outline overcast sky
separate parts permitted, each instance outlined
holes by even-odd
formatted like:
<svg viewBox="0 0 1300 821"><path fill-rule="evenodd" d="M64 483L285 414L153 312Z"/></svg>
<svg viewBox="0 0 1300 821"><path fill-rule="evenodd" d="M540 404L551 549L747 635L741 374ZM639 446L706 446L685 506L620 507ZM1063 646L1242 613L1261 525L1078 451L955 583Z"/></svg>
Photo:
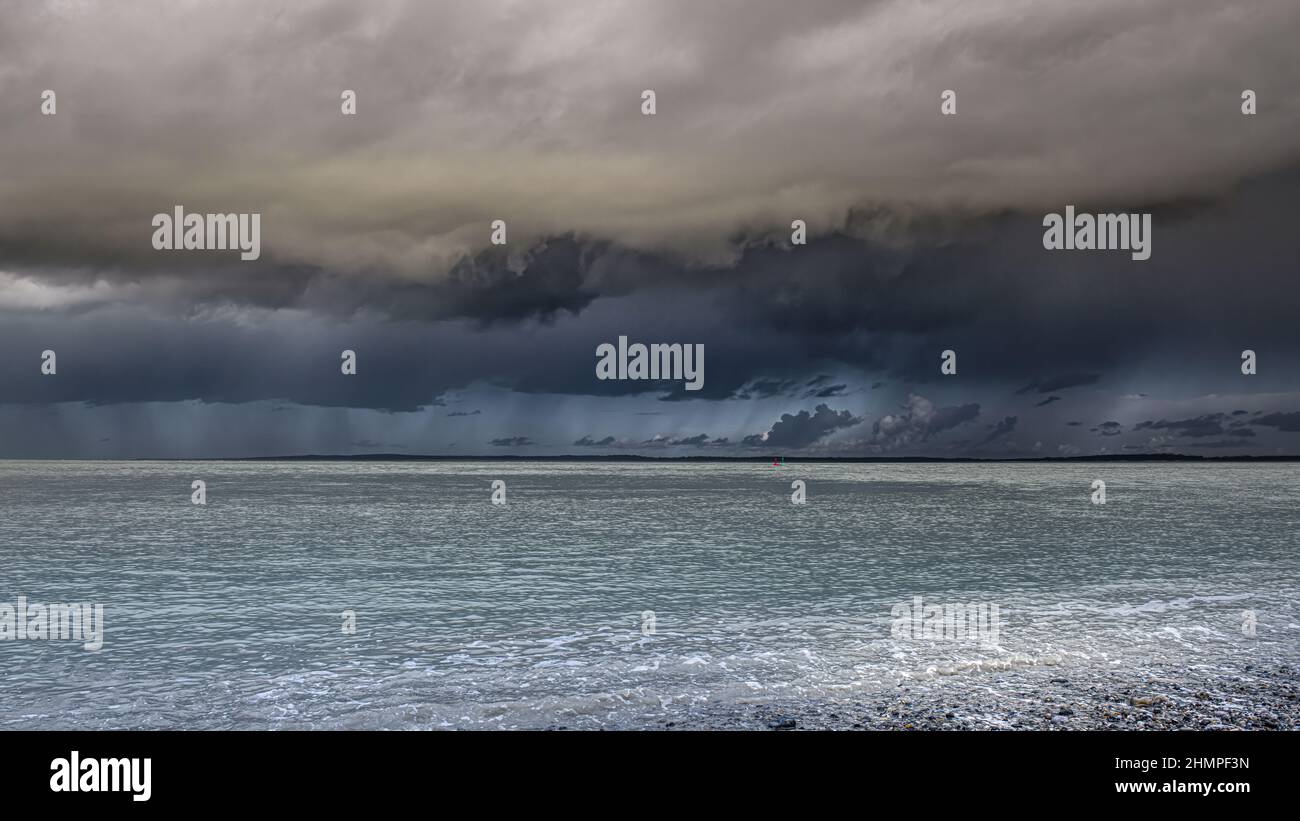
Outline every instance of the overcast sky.
<svg viewBox="0 0 1300 821"><path fill-rule="evenodd" d="M5 9L0 25L0 457L198 457L320 453L1017 456L1141 452L1300 454L1300 242L1295 224L1300 187L1300 5L1291 0L887 2L259 2L22 3ZM261 213L261 259L243 262L235 252L155 251L151 218L178 205L191 212ZM1152 258L1140 262L1121 251L1045 251L1042 218L1070 204L1082 211L1152 214ZM623 334L633 341L704 344L705 386L596 379L596 347ZM808 244L789 244L793 219L807 221ZM357 351L357 375L340 374L341 350ZM957 351L957 375L940 375L941 351ZM495 219L508 223L507 245L489 244ZM339 111L342 90L356 91L356 116ZM1241 374L1242 350L1257 352L1258 373ZM57 351L58 374L40 373L45 349ZM1257 93L1257 114L1242 115L1242 89ZM956 91L956 115L939 112L945 89ZM655 115L641 114L644 89L657 92ZM41 114L43 90L57 93L56 114Z"/></svg>

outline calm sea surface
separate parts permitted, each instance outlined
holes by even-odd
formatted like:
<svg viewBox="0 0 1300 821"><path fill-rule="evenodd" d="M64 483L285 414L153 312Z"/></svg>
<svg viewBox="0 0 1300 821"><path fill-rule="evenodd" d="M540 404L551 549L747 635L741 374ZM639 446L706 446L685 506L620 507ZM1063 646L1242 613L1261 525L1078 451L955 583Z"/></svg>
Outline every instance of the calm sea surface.
<svg viewBox="0 0 1300 821"><path fill-rule="evenodd" d="M106 626L102 650L89 652L78 641L0 640L0 728L349 728L642 727L710 704L851 697L906 682L997 681L1047 666L1074 677L1173 665L1189 669L1300 660L1300 465L1073 464L946 465L463 463L25 462L0 462L0 603L102 603ZM997 605L1001 621L995 642L895 636L893 609L918 595L929 605ZM1107 483L1107 505L1090 504L1090 484L1098 477ZM194 478L207 481L207 507L189 502ZM790 484L807 481L807 505L792 505ZM507 505L489 503L495 478L507 484ZM356 612L355 633L343 631L347 610Z"/></svg>

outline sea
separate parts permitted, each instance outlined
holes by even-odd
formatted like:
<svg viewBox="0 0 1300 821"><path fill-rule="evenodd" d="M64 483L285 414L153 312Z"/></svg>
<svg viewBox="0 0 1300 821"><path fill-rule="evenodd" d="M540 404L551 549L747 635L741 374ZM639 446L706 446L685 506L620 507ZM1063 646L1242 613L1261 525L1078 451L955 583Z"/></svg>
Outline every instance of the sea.
<svg viewBox="0 0 1300 821"><path fill-rule="evenodd" d="M341 461L0 461L0 729L639 729L752 703L823 703L870 696L909 682L938 689L950 682L994 688L1035 670L1075 680L1181 669L1201 672L1300 662L1300 465L1287 463L843 463L839 462ZM102 643L94 650L76 636L19 637L17 621L53 604L102 605ZM960 613L983 613L963 634ZM195 504L195 481L202 481L206 504Z"/></svg>

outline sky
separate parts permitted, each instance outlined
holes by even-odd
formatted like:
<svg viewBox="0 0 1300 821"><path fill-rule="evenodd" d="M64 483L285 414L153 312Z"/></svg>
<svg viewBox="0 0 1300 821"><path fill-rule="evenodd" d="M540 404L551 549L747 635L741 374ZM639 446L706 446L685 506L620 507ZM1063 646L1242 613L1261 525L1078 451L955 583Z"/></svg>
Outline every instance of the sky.
<svg viewBox="0 0 1300 821"><path fill-rule="evenodd" d="M142 2L127 4L36 2L7 6L0 22L0 458L206 458L308 454L1017 457L1141 453L1300 455L1300 243L1295 225L1300 187L1300 6L1292 0L989 0L985 2L437 2ZM1046 250L1043 219L1072 205L1081 213L1151 214L1151 258L1137 261L1125 250ZM220 250L156 250L152 219L180 205L189 213L260 213L260 258ZM619 340L704 346L704 382L597 379L597 350ZM356 352L356 374L341 373L341 351ZM792 242L792 221L806 223L807 244ZM941 373L943 351L956 352L956 373ZM1256 373L1242 373L1242 351L1255 351ZM57 353L56 374L41 372L45 350ZM507 225L505 244L491 243L495 219ZM355 115L341 111L343 91L355 91ZM1244 89L1255 92L1255 114L1242 113ZM655 113L643 113L643 91L655 91ZM941 110L945 90L955 91L955 114Z"/></svg>

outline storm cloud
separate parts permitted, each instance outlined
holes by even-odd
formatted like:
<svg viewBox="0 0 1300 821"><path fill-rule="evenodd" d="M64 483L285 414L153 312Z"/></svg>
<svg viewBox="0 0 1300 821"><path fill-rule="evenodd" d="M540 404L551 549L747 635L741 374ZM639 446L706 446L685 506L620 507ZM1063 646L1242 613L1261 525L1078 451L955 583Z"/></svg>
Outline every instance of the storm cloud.
<svg viewBox="0 0 1300 821"><path fill-rule="evenodd" d="M1211 196L1263 169L1295 162L1300 122L1292 38L1300 11L1290 0L1175 0L1015 3L814 1L798 5L648 0L612 5L541 0L522 6L502 0L470 4L324 1L280 7L249 0L206 6L149 0L125 5L20 4L6 10L0 37L0 96L36 114L43 88L58 92L57 116L7 116L0 125L0 244L20 267L88 268L123 283L168 276L204 260L151 251L148 217L179 202L192 210L262 212L267 266L413 279L443 275L487 246L490 220L507 219L516 249L568 233L717 264L735 258L735 236L789 226L790 214L806 219L814 236L844 230L869 239L945 228L930 215L1019 209L1037 213L1059 207L1063 191L1076 201L1170 201ZM1237 109L1243 82L1257 88L1262 112L1244 141ZM958 116L941 118L938 95L957 89ZM339 113L344 88L359 95L355 117ZM659 95L655 117L639 112L644 88Z"/></svg>
<svg viewBox="0 0 1300 821"><path fill-rule="evenodd" d="M0 239L0 408L14 426L0 453L61 453L75 419L78 447L102 454L185 453L172 430L192 429L193 453L279 452L271 433L228 434L231 420L284 437L291 412L316 420L294 447L514 448L819 449L898 453L1043 441L1060 452L1216 438L1253 452L1294 452L1300 382L1293 216L1300 189L1300 71L1293 56L1300 8L1287 0L930 3L634 0L626 3L366 3L320 0L281 8L246 0L213 6L148 1L111 6L31 2L6 9L0 35ZM1153 258L1045 251L1041 218L1066 206L1153 214ZM157 252L150 246L151 216L181 203L190 211L262 213L262 258L250 263L220 252ZM619 337L705 346L705 384L594 379L594 348ZM1228 400L1255 413L1248 425L1230 426ZM1112 419L1091 436L1063 419ZM1240 114L1242 89L1258 92L1259 114ZM1258 374L1238 370L1243 349L1259 351ZM506 246L488 244L494 219L509 224ZM58 376L40 372L42 351L58 351ZM340 351L357 352L356 376L339 373ZM957 91L957 115L939 113L942 90ZM357 91L357 115L340 113L342 90ZM57 114L40 114L42 90L57 91ZM808 244L791 245L792 220L807 222ZM957 351L957 374L939 372L941 351ZM657 114L641 114L642 90L657 92ZM476 410L425 413L463 400Z"/></svg>
<svg viewBox="0 0 1300 821"><path fill-rule="evenodd" d="M1222 435L1224 431L1223 423L1224 413L1202 415L1196 418L1176 420L1143 421L1136 426L1136 430L1163 430L1171 432L1175 435L1195 438Z"/></svg>
<svg viewBox="0 0 1300 821"><path fill-rule="evenodd" d="M812 413L802 410L795 414L785 414L764 433L745 437L744 445L798 449L808 447L835 431L858 424L862 420L853 416L848 410L835 411L825 404L819 404Z"/></svg>
<svg viewBox="0 0 1300 821"><path fill-rule="evenodd" d="M903 411L884 415L873 424L871 443L887 450L923 442L938 434L974 420L980 415L980 406L976 402L958 406L938 407L928 398L918 395L909 395Z"/></svg>

